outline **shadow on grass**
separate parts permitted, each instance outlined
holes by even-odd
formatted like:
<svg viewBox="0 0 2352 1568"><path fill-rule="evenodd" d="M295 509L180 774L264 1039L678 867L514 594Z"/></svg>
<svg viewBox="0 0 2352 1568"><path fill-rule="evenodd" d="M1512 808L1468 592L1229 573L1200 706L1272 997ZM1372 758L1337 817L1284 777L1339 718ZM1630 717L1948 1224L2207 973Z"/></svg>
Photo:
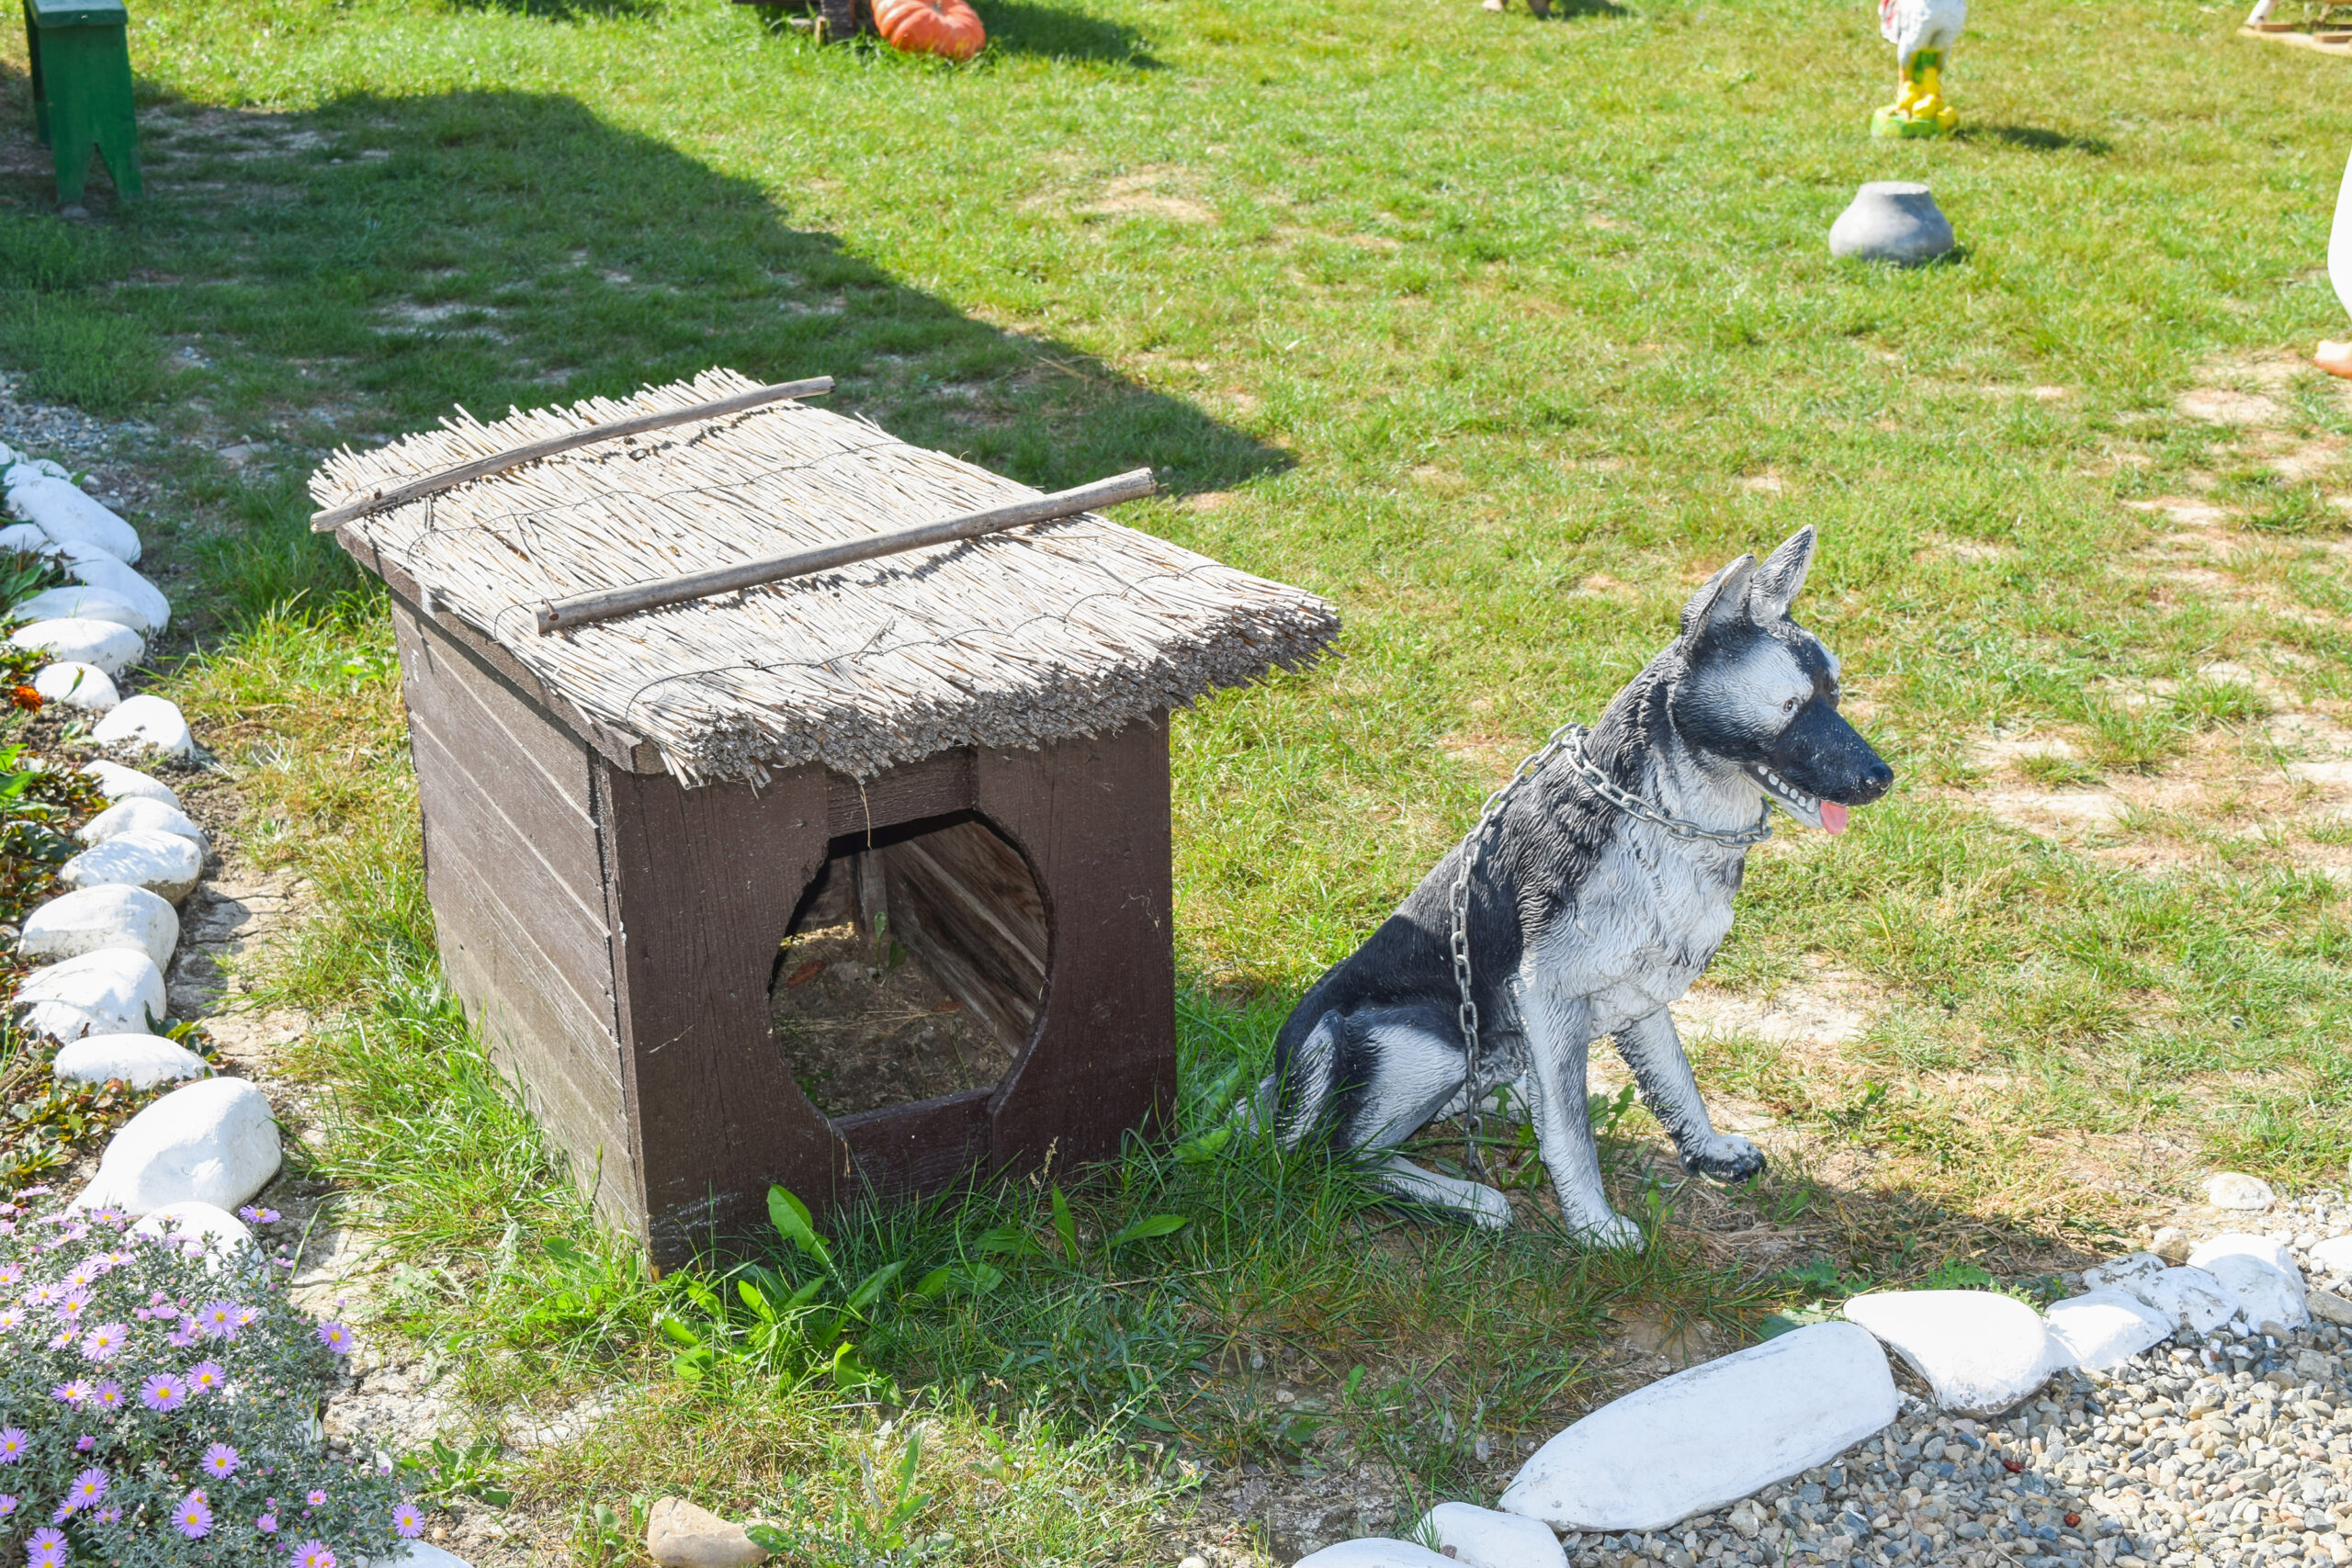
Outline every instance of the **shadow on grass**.
<svg viewBox="0 0 2352 1568"><path fill-rule="evenodd" d="M2105 156L2110 150L2110 143L2104 139L2093 137L2079 137L2038 128L2005 125L1965 128L1961 134L1967 139L1982 139L2025 150L2041 152L2076 151L2097 156Z"/></svg>
<svg viewBox="0 0 2352 1568"><path fill-rule="evenodd" d="M1003 52L1124 64L1145 70L1162 69L1161 62L1147 52L1142 34L1133 28L1062 6L1025 3L1022 0L984 0L978 7L989 30L991 48Z"/></svg>
<svg viewBox="0 0 2352 1568"><path fill-rule="evenodd" d="M830 373L841 383L830 407L872 418L898 434L1050 489L1148 464L1175 491L1223 489L1286 463L1283 454L1176 400L1138 386L1073 345L987 324L848 252L833 234L793 225L786 194L715 170L660 140L615 128L567 96L519 92L462 92L409 98L348 97L300 116L241 114L165 100L141 111L149 199L93 209L103 221L62 223L19 125L0 131L0 255L40 259L0 278L0 355L25 363L8 346L71 343L70 321L105 316L107 357L120 359L124 332L145 333L145 365L172 365L159 393L126 386L112 400L206 398L225 423L270 421L300 446L366 445L432 423L458 402L482 415L632 390L723 364L763 380ZM1040 48L1126 50L1128 34L1044 7L1020 8ZM165 337L200 342L218 367L165 358Z"/></svg>

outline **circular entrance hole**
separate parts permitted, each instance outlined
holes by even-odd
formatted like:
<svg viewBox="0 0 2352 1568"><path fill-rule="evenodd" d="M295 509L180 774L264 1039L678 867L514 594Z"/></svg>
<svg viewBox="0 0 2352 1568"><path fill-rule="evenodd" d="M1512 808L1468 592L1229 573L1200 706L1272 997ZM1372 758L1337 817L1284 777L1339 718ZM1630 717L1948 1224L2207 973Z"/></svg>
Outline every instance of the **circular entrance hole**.
<svg viewBox="0 0 2352 1568"><path fill-rule="evenodd" d="M839 840L803 897L779 952L771 986L771 1012L779 1050L803 1092L829 1119L994 1088L1011 1068L1033 1033L1045 987L1050 937L1039 888L1017 850L985 821L968 818L899 829L897 834Z"/></svg>

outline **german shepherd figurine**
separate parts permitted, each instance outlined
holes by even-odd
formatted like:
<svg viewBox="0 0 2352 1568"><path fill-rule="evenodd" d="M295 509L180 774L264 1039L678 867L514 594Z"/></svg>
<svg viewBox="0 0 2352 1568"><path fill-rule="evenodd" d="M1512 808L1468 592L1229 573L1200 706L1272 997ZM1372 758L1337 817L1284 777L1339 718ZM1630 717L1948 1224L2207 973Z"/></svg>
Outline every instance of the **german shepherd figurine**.
<svg viewBox="0 0 2352 1568"><path fill-rule="evenodd" d="M1805 527L1759 565L1746 554L1715 574L1683 607L1679 636L1612 699L1589 735L1559 749L1510 786L1477 831L1446 856L1362 948L1315 984L1279 1032L1275 1068L1256 1097L1286 1148L1317 1138L1376 1158L1386 1189L1491 1229L1510 1224L1509 1203L1495 1188L1428 1172L1388 1151L1434 1119L1464 1111L1500 1085L1520 1079L1567 1227L1598 1246L1639 1247L1639 1229L1608 1204L1587 1105L1587 1050L1598 1037L1611 1036L1688 1169L1730 1182L1754 1178L1766 1159L1748 1139L1714 1131L1668 1009L1702 972L1729 931L1747 848L1764 836L1771 805L1827 833L1844 830L1848 807L1877 801L1892 786L1893 771L1839 713L1838 660L1787 615L1815 555L1815 533ZM1458 878L1480 1049L1472 1078L1453 938Z"/></svg>

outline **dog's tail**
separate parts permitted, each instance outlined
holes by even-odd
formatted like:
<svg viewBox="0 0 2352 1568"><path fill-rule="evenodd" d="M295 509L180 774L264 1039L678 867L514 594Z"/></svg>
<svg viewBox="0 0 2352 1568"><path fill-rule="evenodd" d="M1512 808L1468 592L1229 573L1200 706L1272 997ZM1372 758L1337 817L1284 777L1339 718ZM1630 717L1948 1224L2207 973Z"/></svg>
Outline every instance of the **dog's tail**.
<svg viewBox="0 0 2352 1568"><path fill-rule="evenodd" d="M1272 1123L1283 1148L1295 1147L1314 1134L1328 1134L1333 1112L1345 1021L1337 1009L1326 1011L1302 1038L1279 1041L1274 1071L1260 1085L1250 1111L1251 1126Z"/></svg>

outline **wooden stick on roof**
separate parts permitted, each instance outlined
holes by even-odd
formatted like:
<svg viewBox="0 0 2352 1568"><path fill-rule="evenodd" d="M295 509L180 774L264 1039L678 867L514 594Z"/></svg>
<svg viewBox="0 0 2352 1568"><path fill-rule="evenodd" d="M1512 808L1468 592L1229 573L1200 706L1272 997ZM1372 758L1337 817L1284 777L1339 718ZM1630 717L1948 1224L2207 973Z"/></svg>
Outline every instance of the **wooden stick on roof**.
<svg viewBox="0 0 2352 1568"><path fill-rule="evenodd" d="M782 400L823 395L834 389L831 377L820 377L767 386L682 409L661 411L554 436L424 476L389 490L379 490L353 502L313 513L310 525L314 532L333 532L347 522L495 473L593 444L707 418L714 418Z"/></svg>
<svg viewBox="0 0 2352 1568"><path fill-rule="evenodd" d="M879 557L965 539L1017 526L1065 518L1151 494L1157 487L1152 470L1145 468L1069 490L916 526L707 570L576 595L543 604L536 615L537 630L543 636L587 623L825 570Z"/></svg>

